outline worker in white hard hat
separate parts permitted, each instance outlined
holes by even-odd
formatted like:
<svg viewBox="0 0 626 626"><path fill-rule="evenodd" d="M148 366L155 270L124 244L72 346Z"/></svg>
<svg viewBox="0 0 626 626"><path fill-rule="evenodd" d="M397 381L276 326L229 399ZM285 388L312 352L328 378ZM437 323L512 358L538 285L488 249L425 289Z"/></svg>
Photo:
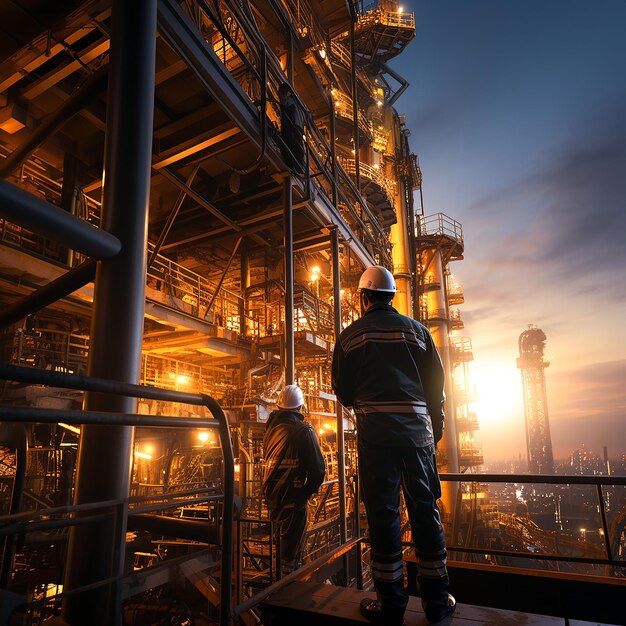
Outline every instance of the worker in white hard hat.
<svg viewBox="0 0 626 626"><path fill-rule="evenodd" d="M315 431L311 425L305 421L302 412L304 397L301 389L295 385L286 385L280 393L277 402L277 409L270 414L263 440L265 464L262 492L270 514L270 519L275 523L280 539L280 556L282 573L286 574L298 567L302 557L307 521L307 504L309 499L318 489L324 480L326 468Z"/></svg>
<svg viewBox="0 0 626 626"><path fill-rule="evenodd" d="M362 317L341 332L333 353L333 386L340 404L354 409L357 421L358 458L362 493L367 515L371 547L371 571L378 598L361 601L361 612L369 621L388 626L401 625L408 598L404 587L399 509L401 487L404 493L418 564L418 580L423 607L428 620L435 623L454 613L455 599L448 593L449 581L446 566L446 546L437 501L441 494L435 454L436 445L443 435L444 376L442 362L427 328L418 322L397 312L391 305L396 289L394 276L385 267L373 266L363 272L359 284Z"/></svg>

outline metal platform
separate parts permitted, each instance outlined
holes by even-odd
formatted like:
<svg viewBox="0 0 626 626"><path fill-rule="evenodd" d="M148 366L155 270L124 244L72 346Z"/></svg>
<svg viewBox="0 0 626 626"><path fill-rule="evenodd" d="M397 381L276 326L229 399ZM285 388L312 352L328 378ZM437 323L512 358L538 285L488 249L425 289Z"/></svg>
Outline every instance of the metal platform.
<svg viewBox="0 0 626 626"><path fill-rule="evenodd" d="M265 602L264 609L266 618L264 622L270 626L282 626L297 624L301 626L346 626L370 623L359 613L359 602L366 597L374 597L373 592L365 592L350 588L339 587L317 583L305 583L295 582L274 594ZM564 626L574 623L578 626L610 626L593 622L571 621L563 618L546 616L513 611L459 604L454 616L441 622L442 626L468 626L479 625L508 626L512 624L534 626ZM425 626L429 624L421 607L420 598L410 597L405 617L405 626Z"/></svg>

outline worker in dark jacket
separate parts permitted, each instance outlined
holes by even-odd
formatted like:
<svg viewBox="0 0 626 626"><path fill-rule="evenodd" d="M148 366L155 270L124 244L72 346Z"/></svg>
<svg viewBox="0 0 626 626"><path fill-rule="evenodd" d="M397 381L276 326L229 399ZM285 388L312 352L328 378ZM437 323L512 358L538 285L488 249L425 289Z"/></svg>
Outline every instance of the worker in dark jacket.
<svg viewBox="0 0 626 626"><path fill-rule="evenodd" d="M297 567L302 557L307 520L307 501L318 489L324 480L326 467L320 449L316 434L312 426L305 421L301 412L304 402L303 392L297 385L287 385L281 392L277 402L278 410L272 412L268 420L263 444L266 463L262 488L262 492L269 510L271 520L277 525L280 535L280 556L283 573L289 573Z"/></svg>
<svg viewBox="0 0 626 626"><path fill-rule="evenodd" d="M454 612L455 600L448 592L445 539L436 500L442 495L436 466L435 445L442 437L444 426L444 379L442 363L429 331L422 324L397 312L390 304L396 290L393 275L383 267L375 266L364 270L359 283L362 316L341 333L333 354L333 386L341 404L354 409L357 420L359 470L371 544L371 568L378 599L366 599L361 602L361 613L371 621L390 626L402 624L408 598L404 587L399 507L402 486L418 562L418 578L423 605L427 618L432 622L439 621Z"/></svg>

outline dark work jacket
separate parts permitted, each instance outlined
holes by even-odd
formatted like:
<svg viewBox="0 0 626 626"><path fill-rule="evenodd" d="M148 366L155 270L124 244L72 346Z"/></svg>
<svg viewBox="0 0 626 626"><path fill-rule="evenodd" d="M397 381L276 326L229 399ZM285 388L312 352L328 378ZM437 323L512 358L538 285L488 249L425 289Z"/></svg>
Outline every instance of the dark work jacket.
<svg viewBox="0 0 626 626"><path fill-rule="evenodd" d="M340 402L347 407L353 407L356 413L359 439L366 443L394 446L427 446L439 440L443 431L444 376L442 362L427 328L415 320L400 314L390 305L376 303L361 317L341 333L333 354L333 387Z"/></svg>
<svg viewBox="0 0 626 626"><path fill-rule="evenodd" d="M326 467L319 446L316 434L312 426L304 420L303 415L296 411L279 409L271 413L268 421L263 443L264 447L265 466L262 492L269 510L278 510L295 505L303 505L312 494L316 492L324 480Z"/></svg>

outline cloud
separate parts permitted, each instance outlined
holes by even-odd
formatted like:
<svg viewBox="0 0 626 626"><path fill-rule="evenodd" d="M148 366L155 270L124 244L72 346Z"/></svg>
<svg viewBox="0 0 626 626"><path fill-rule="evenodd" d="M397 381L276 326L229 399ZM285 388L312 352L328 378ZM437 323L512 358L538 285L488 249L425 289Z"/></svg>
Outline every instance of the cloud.
<svg viewBox="0 0 626 626"><path fill-rule="evenodd" d="M583 443L590 448L599 452L607 444L612 455L626 452L626 389L624 385L626 378L626 359L610 362L598 363L573 370L551 374L548 368L546 373L552 441L556 456L564 457Z"/></svg>
<svg viewBox="0 0 626 626"><path fill-rule="evenodd" d="M626 96L602 107L603 115L584 133L577 137L578 143L563 148L551 167L543 171L532 173L511 185L493 191L471 204L467 211L473 222L466 230L478 233L484 238L491 228L493 239L481 254L497 260L500 270L516 264L524 274L539 270L544 279L570 289L595 287L598 278L618 277L626 267L626 247L624 243L626 223ZM626 299L626 281L615 280L613 296Z"/></svg>

